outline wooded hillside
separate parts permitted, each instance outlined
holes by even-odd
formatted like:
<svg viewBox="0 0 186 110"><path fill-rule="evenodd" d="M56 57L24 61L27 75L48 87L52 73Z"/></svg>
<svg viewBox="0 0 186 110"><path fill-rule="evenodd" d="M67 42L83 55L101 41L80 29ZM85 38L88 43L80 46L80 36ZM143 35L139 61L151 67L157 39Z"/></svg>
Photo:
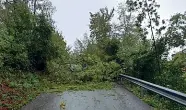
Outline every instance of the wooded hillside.
<svg viewBox="0 0 186 110"><path fill-rule="evenodd" d="M100 11L94 13L90 12L90 22L89 27L90 31L90 35L85 33L83 39L77 39L74 46L74 51L67 46L62 34L57 31L52 15L55 10L50 0L5 0L0 2L0 84L1 82L0 93L0 107L11 108L19 108L33 98L39 93L46 90L57 87L57 85L71 84L100 83L108 83L114 81L119 74L126 74L163 86L183 92L186 92L186 75L184 70L186 58L185 53L181 55L177 55L171 60L167 60L169 52L172 48L178 47L185 48L186 30L186 13L182 12L174 15L168 20L161 20L158 11L160 5L154 0L127 0L127 2L119 4L117 9L100 8ZM171 102L165 102L166 104L160 109L179 109L178 105ZM118 13L119 17L119 23L115 23L111 22L115 16L114 13ZM155 107L157 107L162 104L151 104Z"/></svg>

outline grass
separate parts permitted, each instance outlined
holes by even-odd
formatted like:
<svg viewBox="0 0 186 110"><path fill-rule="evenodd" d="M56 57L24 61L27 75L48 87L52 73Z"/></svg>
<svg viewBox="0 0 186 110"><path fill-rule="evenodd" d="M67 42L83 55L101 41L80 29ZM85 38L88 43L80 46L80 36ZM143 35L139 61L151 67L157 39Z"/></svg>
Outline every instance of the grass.
<svg viewBox="0 0 186 110"><path fill-rule="evenodd" d="M82 84L68 84L60 85L56 85L53 87L52 87L46 91L47 93L60 92L69 91L73 91L86 90L91 91L99 89L104 89L108 90L112 88L112 83L108 82L104 82L98 83L88 82L90 83Z"/></svg>
<svg viewBox="0 0 186 110"><path fill-rule="evenodd" d="M31 73L23 73L19 72L15 74L9 73L0 74L0 100L1 98L0 106L0 110L2 109L7 110L12 109L17 110L21 108L21 107L25 105L36 97L42 93L61 93L65 91L69 91L90 90L90 91L98 89L111 89L112 87L112 83L108 82L91 82L79 84L56 84L55 81L49 81L47 77L48 76L43 76Z"/></svg>

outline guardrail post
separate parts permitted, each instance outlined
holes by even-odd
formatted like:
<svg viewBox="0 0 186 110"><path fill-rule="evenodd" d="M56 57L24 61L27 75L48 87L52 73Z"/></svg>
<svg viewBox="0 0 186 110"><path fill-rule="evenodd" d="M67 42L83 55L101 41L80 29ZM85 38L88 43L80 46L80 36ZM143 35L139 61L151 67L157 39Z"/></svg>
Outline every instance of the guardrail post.
<svg viewBox="0 0 186 110"><path fill-rule="evenodd" d="M118 84L121 84L121 80L122 78L121 77L117 77Z"/></svg>
<svg viewBox="0 0 186 110"><path fill-rule="evenodd" d="M140 96L143 97L144 97L145 91L146 90L142 87L140 87Z"/></svg>
<svg viewBox="0 0 186 110"><path fill-rule="evenodd" d="M123 81L123 78L120 79L121 85Z"/></svg>

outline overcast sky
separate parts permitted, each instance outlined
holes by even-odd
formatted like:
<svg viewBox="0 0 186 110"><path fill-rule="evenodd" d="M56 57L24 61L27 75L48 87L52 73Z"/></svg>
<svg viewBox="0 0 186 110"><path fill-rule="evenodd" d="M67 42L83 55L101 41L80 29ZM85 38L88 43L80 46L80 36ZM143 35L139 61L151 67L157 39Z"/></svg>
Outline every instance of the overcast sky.
<svg viewBox="0 0 186 110"><path fill-rule="evenodd" d="M58 30L62 32L68 45L73 46L74 42L76 39L77 38L82 38L84 33L87 32L89 32L88 23L89 25L89 12L95 12L99 11L100 8L103 8L107 6L110 10L113 7L117 8L118 3L124 1L122 0L51 0L57 11L55 12L53 17L56 23ZM184 13L182 12L186 11L186 0L157 0L158 2L161 6L159 12L162 19L166 19L170 17L172 15L179 12Z"/></svg>

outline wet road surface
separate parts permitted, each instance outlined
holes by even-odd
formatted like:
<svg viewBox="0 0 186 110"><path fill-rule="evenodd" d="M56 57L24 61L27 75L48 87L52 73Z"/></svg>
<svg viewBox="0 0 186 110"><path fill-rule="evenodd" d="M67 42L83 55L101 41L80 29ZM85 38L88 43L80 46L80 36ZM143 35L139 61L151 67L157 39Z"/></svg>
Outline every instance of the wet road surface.
<svg viewBox="0 0 186 110"><path fill-rule="evenodd" d="M121 87L117 85L116 87L111 90L105 90L85 91L78 91L72 92L68 91L61 94L43 94L39 96L34 100L26 106L21 109L22 110L152 110L152 108L148 105L143 102L138 98L130 92L122 87Z"/></svg>

